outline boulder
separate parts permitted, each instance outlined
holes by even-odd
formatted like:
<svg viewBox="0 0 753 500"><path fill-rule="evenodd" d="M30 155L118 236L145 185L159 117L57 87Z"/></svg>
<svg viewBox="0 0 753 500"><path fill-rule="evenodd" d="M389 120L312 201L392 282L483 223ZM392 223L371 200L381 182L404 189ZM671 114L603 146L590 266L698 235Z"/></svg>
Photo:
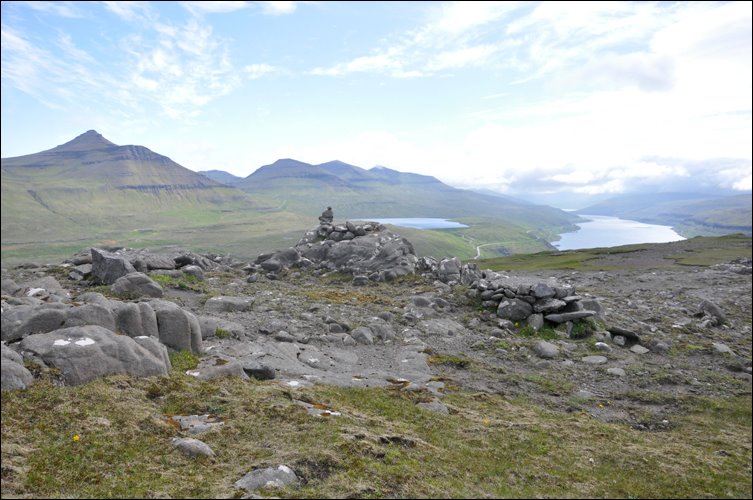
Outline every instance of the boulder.
<svg viewBox="0 0 753 500"><path fill-rule="evenodd" d="M92 262L92 274L96 282L100 284L111 285L119 278L128 274L136 271L133 265L123 257L100 249L91 248Z"/></svg>
<svg viewBox="0 0 753 500"><path fill-rule="evenodd" d="M33 376L29 370L25 368L22 357L3 343L1 343L1 350L2 362L0 363L1 373L1 390L13 390L26 389L33 381Z"/></svg>
<svg viewBox="0 0 753 500"><path fill-rule="evenodd" d="M57 368L67 385L79 385L101 377L113 374L128 374L138 377L161 375L167 375L170 365L166 349L154 339L144 337L136 339L114 333L100 326L88 325L57 330L53 332L33 335L26 338L20 343L20 348L40 358L47 366Z"/></svg>
<svg viewBox="0 0 753 500"><path fill-rule="evenodd" d="M299 482L296 474L288 467L284 465L280 465L277 467L272 467L263 469L259 469L249 472L234 484L235 488L252 492L262 488L280 488Z"/></svg>
<svg viewBox="0 0 753 500"><path fill-rule="evenodd" d="M500 302L497 311L497 315L501 318L513 321L519 321L527 319L533 312L532 306L523 300L515 298L516 299L507 299Z"/></svg>
<svg viewBox="0 0 753 500"><path fill-rule="evenodd" d="M157 299L149 302L156 313L159 341L169 347L178 351L183 350L191 351L195 354L201 354L203 350L202 343L201 328L197 319L191 312L182 309L174 303L163 300Z"/></svg>
<svg viewBox="0 0 753 500"><path fill-rule="evenodd" d="M14 341L25 337L32 334L44 333L59 329L63 326L66 320L66 308L54 307L51 303L38 306L22 305L4 309L2 313L0 336L3 341Z"/></svg>
<svg viewBox="0 0 753 500"><path fill-rule="evenodd" d="M134 272L121 277L116 280L111 287L111 290L116 293L127 293L135 295L138 297L144 296L157 297L162 297L163 293L162 287L142 272Z"/></svg>

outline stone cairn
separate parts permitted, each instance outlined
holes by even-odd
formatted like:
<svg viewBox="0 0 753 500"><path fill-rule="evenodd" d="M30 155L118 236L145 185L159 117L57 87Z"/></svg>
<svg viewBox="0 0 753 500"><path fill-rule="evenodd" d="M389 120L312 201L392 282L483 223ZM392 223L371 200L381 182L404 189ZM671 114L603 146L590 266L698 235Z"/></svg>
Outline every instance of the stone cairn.
<svg viewBox="0 0 753 500"><path fill-rule="evenodd" d="M410 242L386 229L385 225L375 222L359 224L348 221L343 224L320 223L319 227L307 231L295 247L280 251L260 255L248 271L267 271L275 273L287 267L314 267L321 270L349 273L354 276L353 285L364 285L371 281L388 281L405 274L419 274L447 285L461 284L469 287L473 295L481 300L484 307L494 309L501 319L513 322L525 322L537 330L547 323L560 324L591 317L601 318L603 307L594 299L577 295L575 288L569 285L561 286L552 282L530 283L489 270L479 270L476 264L462 264L456 257L439 260L433 257L417 257Z"/></svg>

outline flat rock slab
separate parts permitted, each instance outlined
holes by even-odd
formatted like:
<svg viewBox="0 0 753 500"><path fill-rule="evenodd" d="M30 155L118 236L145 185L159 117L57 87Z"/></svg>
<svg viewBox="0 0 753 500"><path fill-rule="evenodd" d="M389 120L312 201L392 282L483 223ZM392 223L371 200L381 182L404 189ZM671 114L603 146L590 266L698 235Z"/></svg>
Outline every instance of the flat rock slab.
<svg viewBox="0 0 753 500"><path fill-rule="evenodd" d="M584 357L581 359L584 363L593 365L604 364L607 362L607 358L603 356L595 355L591 355L593 356L588 356Z"/></svg>
<svg viewBox="0 0 753 500"><path fill-rule="evenodd" d="M280 465L277 467L273 467L251 471L234 483L235 488L245 490L250 492L255 491L261 488L281 488L298 482L298 478L292 469L285 465Z"/></svg>

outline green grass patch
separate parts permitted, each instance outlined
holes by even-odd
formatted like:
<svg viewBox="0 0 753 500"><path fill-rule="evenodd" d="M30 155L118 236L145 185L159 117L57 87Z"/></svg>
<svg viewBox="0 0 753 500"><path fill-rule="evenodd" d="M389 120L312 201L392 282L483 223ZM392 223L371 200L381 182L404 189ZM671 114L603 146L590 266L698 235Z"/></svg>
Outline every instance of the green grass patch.
<svg viewBox="0 0 753 500"><path fill-rule="evenodd" d="M175 277L163 274L153 274L149 276L152 279L164 288L172 288L182 290L188 290L200 293L206 293L207 289L206 285L202 282L194 275L185 273L179 277Z"/></svg>
<svg viewBox="0 0 753 500"><path fill-rule="evenodd" d="M231 336L231 332L227 330L220 327L217 327L215 331L215 336L218 338L223 339L230 338Z"/></svg>
<svg viewBox="0 0 753 500"><path fill-rule="evenodd" d="M466 369L471 366L472 360L463 353L457 354L432 354L428 356L427 361L430 365L442 365L451 366L460 369Z"/></svg>
<svg viewBox="0 0 753 500"><path fill-rule="evenodd" d="M518 327L517 332L518 336L530 338L535 337L547 340L552 340L561 338L555 328L550 325L546 324L538 330L526 324Z"/></svg>
<svg viewBox="0 0 753 500"><path fill-rule="evenodd" d="M443 397L452 414L442 415L417 407L423 395L389 390L317 386L297 391L275 384L226 378L204 382L175 371L168 377L140 379L118 376L64 389L42 380L27 390L2 393L2 497L67 498L232 498L242 496L231 485L251 469L288 464L303 479L299 487L265 491L281 498L552 498L738 498L751 496L751 397L685 399L682 416L671 417L674 425L664 433L640 432L622 425L599 422L584 413L557 413L495 395L457 391ZM165 418L170 414L212 413L224 419L222 428L200 436L218 455L212 460L186 458L171 445L169 439L182 433ZM294 402L297 398L317 403L343 414L339 417L313 417ZM554 390L556 381L533 377L529 382Z"/></svg>

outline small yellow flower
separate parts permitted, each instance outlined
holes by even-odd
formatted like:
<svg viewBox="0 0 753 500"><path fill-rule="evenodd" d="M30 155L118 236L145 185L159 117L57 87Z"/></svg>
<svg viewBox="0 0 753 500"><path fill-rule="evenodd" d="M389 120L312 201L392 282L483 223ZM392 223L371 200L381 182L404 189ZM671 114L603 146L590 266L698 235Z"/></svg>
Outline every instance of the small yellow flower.
<svg viewBox="0 0 753 500"><path fill-rule="evenodd" d="M484 418L483 420L483 424L487 426L490 425L490 420L488 418Z"/></svg>
<svg viewBox="0 0 753 500"><path fill-rule="evenodd" d="M78 435L74 435L72 439L73 439L74 442L79 442L80 440L80 436Z"/></svg>

